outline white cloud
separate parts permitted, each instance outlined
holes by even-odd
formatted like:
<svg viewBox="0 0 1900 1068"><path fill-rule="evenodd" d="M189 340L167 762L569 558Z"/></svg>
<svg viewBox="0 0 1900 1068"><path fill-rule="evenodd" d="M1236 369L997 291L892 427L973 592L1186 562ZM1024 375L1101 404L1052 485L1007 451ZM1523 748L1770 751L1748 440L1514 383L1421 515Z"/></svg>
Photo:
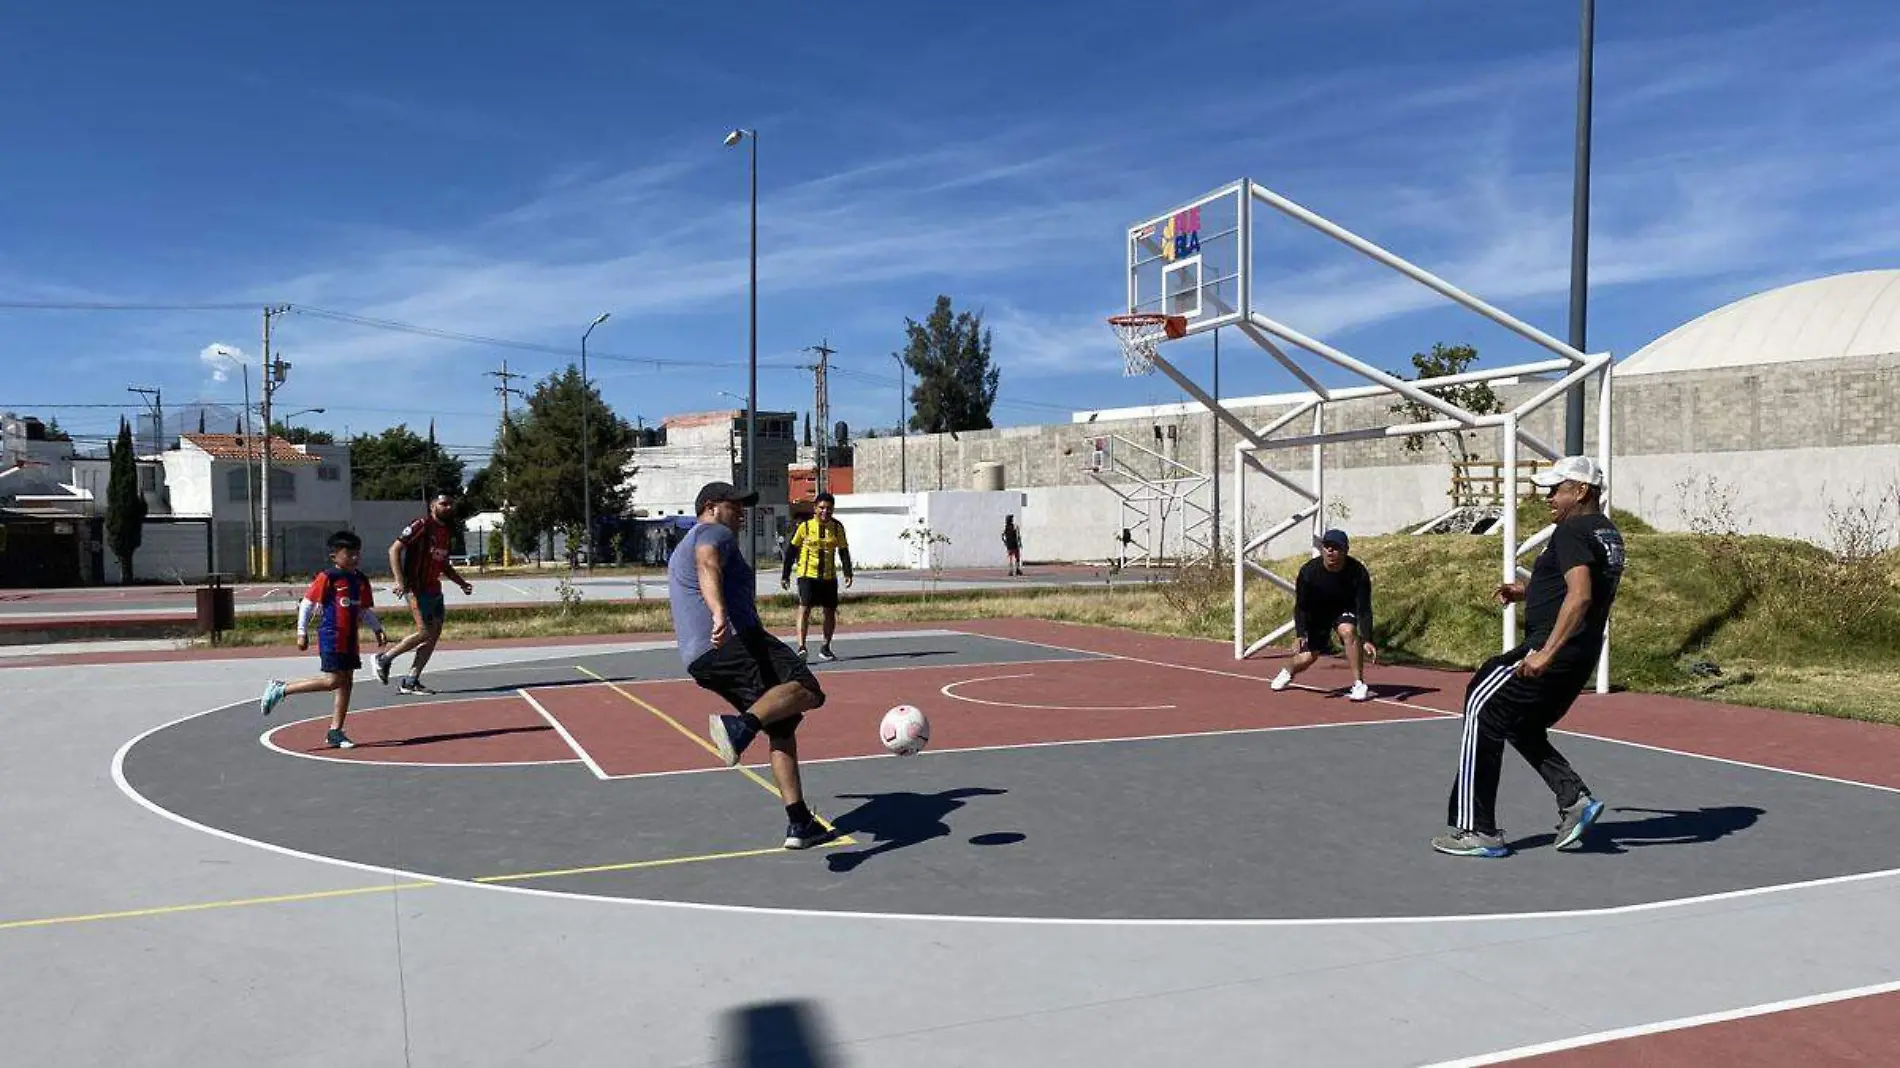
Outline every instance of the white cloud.
<svg viewBox="0 0 1900 1068"><path fill-rule="evenodd" d="M199 354L199 360L210 373L213 382L224 383L230 378L232 370L248 363L249 358L239 347L219 342L215 342L204 347Z"/></svg>

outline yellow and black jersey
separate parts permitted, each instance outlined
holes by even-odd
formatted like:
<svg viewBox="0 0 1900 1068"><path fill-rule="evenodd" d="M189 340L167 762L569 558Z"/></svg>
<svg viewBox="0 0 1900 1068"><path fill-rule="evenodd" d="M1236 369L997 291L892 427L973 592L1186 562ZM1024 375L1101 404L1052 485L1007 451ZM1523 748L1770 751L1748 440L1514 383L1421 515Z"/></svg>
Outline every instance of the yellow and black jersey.
<svg viewBox="0 0 1900 1068"><path fill-rule="evenodd" d="M834 580L839 576L838 565L842 553L846 572L850 570L848 541L844 527L837 519L821 520L814 516L798 524L790 540L791 551L788 559L792 574L801 579Z"/></svg>

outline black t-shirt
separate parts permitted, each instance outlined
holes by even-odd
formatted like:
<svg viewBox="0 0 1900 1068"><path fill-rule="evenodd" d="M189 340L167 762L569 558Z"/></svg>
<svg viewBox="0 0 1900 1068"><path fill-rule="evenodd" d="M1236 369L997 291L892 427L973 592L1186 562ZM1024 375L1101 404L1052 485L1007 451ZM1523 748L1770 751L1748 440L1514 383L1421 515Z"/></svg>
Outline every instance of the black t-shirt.
<svg viewBox="0 0 1900 1068"><path fill-rule="evenodd" d="M1305 638L1309 624L1329 630L1342 614L1353 614L1360 635L1370 638L1372 628L1371 581L1369 573L1361 562L1349 556L1339 571L1329 571L1320 557L1311 558L1302 566L1296 581L1296 634Z"/></svg>
<svg viewBox="0 0 1900 1068"><path fill-rule="evenodd" d="M1588 566L1591 582L1591 600L1583 623L1558 654L1595 657L1600 647L1611 606L1616 596L1625 565L1625 545L1620 531L1601 512L1574 516L1559 524L1535 563L1526 589L1525 610L1527 641L1532 648L1541 648L1552 632L1567 591L1565 576L1571 567Z"/></svg>

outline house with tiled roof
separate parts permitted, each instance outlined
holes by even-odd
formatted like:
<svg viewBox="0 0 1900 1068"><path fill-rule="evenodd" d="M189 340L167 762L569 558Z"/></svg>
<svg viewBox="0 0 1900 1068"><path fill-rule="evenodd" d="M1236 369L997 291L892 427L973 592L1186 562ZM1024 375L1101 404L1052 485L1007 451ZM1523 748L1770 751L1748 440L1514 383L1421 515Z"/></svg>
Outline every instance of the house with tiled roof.
<svg viewBox="0 0 1900 1068"><path fill-rule="evenodd" d="M311 574L327 565L324 543L332 532L352 525L352 483L348 445L296 445L275 435L266 441L254 435L197 433L181 435L177 447L164 453L165 479L175 516L202 516L211 520L213 571L245 573L262 489L261 448L268 447L271 456L270 489L273 571L290 574Z"/></svg>

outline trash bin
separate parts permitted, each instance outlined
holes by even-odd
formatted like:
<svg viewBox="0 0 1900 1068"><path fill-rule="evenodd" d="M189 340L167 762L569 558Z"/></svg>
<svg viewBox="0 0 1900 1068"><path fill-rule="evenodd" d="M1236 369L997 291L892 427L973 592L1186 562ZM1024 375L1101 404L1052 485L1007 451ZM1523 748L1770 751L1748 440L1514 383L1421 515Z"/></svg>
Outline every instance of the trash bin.
<svg viewBox="0 0 1900 1068"><path fill-rule="evenodd" d="M198 634L210 634L215 644L220 633L235 628L234 590L224 584L222 575L211 575L207 585L196 590L196 629Z"/></svg>

